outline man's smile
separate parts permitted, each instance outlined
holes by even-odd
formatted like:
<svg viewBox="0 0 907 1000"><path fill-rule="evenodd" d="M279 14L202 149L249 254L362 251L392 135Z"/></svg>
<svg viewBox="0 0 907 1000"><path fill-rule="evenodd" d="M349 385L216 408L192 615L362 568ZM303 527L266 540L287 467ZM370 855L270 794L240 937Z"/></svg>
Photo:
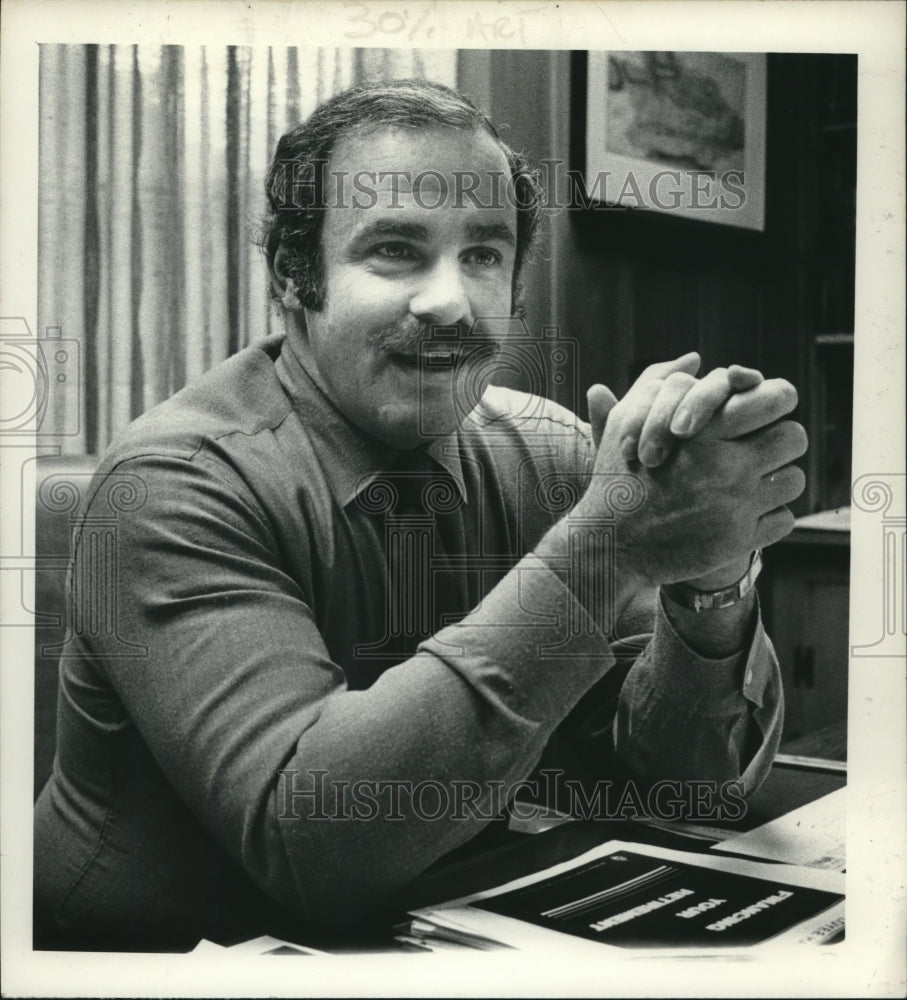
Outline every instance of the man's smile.
<svg viewBox="0 0 907 1000"><path fill-rule="evenodd" d="M485 354L494 349L494 345L484 342L471 344L465 343L452 344L448 343L424 342L410 348L384 349L385 353L396 365L416 371L420 371L427 375L442 374L458 369L481 353Z"/></svg>

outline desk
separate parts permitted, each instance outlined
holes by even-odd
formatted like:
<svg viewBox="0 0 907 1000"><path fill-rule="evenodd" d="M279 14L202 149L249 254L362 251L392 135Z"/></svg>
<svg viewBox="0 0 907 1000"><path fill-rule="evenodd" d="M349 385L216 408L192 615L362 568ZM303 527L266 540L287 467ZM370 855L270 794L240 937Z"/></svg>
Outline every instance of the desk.
<svg viewBox="0 0 907 1000"><path fill-rule="evenodd" d="M410 950L394 941L393 927L406 919L407 911L489 888L566 861L606 841L616 839L666 847L691 852L708 852L712 841L695 840L674 831L627 820L572 821L540 834L512 833L503 822L494 824L481 835L486 847L479 853L469 854L463 849L445 858L388 901L355 938L340 940L308 935L300 942L333 954L406 951ZM844 786L845 775L776 765L761 788L748 803L747 815L740 821L721 824L729 833L751 829ZM825 739L843 747L841 726L826 734Z"/></svg>
<svg viewBox="0 0 907 1000"><path fill-rule="evenodd" d="M844 762L847 758L847 721L832 724L793 740L784 743L780 749L783 754L811 757Z"/></svg>
<svg viewBox="0 0 907 1000"><path fill-rule="evenodd" d="M696 840L670 830L625 820L576 821L535 835L515 834L502 838L499 845L479 856L437 866L424 874L390 902L388 909L399 911L400 917L408 909L431 904L497 885L569 859L607 840L619 839L689 851L709 851L712 841ZM748 803L746 817L736 822L715 823L731 833L752 829L846 785L846 776L775 766L764 784Z"/></svg>
<svg viewBox="0 0 907 1000"><path fill-rule="evenodd" d="M403 953L412 950L394 940L394 926L404 921L408 911L500 885L570 859L608 840L622 840L694 852L708 852L713 841L693 839L669 828L655 827L627 820L574 821L538 834L515 833L502 821L494 822L480 835L480 839L445 857L389 900L355 936L334 937L305 934L298 942L334 955L357 953ZM839 722L781 746L781 761L786 756L800 759L795 767L776 762L762 787L748 800L746 815L738 821L713 824L727 830L728 834L750 830L846 785L846 774L829 770L822 761L846 761L847 722ZM817 757L816 767L803 766L802 757Z"/></svg>

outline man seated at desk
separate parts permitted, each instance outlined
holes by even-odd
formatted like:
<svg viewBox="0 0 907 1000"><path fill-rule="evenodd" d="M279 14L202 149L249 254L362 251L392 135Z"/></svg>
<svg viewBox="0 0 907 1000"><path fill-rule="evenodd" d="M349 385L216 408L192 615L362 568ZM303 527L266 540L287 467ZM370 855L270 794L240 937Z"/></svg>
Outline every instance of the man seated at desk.
<svg viewBox="0 0 907 1000"><path fill-rule="evenodd" d="M57 760L36 808L36 943L47 947L190 948L201 936L221 940L269 931L305 937L306 928L349 927L437 860L482 833L495 795L543 764L590 781L611 777L740 780L751 790L765 777L780 737L782 705L778 668L755 603L755 552L787 534L804 476L793 464L807 446L800 424L780 419L797 403L793 387L743 368L720 369L697 381L695 354L650 368L619 403L603 385L589 391L591 427L552 402L476 382L507 354L521 273L541 209L533 175L470 103L440 85L401 81L355 89L332 98L280 141L268 179L266 256L286 335L257 342L138 420L103 457L86 513L103 514L105 490L117 482L139 483L143 502L118 518L117 634L148 649L145 658L118 658L105 635L82 634L62 666ZM475 790L438 816L432 796L456 787ZM73 580L91 573L91 550L76 542ZM332 179L326 205L317 201L316 167ZM336 178L358 178L332 204Z"/></svg>

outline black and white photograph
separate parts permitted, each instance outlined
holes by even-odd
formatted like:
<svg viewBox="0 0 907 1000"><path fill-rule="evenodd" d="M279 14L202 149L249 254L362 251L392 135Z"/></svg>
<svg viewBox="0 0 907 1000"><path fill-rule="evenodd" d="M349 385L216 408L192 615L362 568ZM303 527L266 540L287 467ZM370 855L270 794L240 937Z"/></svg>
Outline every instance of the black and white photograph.
<svg viewBox="0 0 907 1000"><path fill-rule="evenodd" d="M3 14L1 400L3 995L766 995L903 995L905 757L904 182L904 4L746 4L310 3L10 2Z"/></svg>

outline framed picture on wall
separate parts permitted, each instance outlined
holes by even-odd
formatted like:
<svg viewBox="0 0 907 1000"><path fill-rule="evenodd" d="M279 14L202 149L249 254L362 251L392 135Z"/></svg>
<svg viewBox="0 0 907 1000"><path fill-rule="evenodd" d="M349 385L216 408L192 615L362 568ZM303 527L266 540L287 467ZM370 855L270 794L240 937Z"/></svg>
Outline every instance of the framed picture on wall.
<svg viewBox="0 0 907 1000"><path fill-rule="evenodd" d="M656 52L589 52L588 56L585 187L588 201L653 211L754 230L764 230L766 115L766 58L764 54L666 51Z"/></svg>

